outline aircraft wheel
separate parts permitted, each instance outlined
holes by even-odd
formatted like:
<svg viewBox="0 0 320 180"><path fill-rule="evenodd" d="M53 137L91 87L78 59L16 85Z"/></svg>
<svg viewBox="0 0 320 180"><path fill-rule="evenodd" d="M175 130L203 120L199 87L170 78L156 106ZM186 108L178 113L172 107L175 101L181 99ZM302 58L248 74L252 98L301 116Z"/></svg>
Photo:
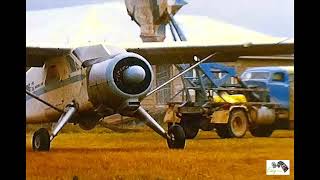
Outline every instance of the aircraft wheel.
<svg viewBox="0 0 320 180"><path fill-rule="evenodd" d="M274 130L274 127L271 125L265 125L263 126L257 126L253 128L250 128L249 130L253 136L258 137L270 137Z"/></svg>
<svg viewBox="0 0 320 180"><path fill-rule="evenodd" d="M168 133L168 135L172 138L168 138L167 141L168 147L171 149L184 149L185 145L185 135L184 131L182 127L178 125L173 125L169 128Z"/></svg>
<svg viewBox="0 0 320 180"><path fill-rule="evenodd" d="M50 136L48 130L44 128L42 128L38 130L33 134L32 145L34 151L49 151L50 147Z"/></svg>

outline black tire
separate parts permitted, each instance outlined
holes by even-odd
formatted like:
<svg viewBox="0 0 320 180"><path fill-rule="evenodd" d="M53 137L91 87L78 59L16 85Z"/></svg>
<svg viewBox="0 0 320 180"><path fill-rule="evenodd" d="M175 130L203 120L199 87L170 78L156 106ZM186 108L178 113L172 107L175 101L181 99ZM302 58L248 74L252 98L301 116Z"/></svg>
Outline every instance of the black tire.
<svg viewBox="0 0 320 180"><path fill-rule="evenodd" d="M212 131L214 128L214 126L211 122L210 124L210 119L202 119L200 122L200 129L204 131Z"/></svg>
<svg viewBox="0 0 320 180"><path fill-rule="evenodd" d="M34 151L49 151L50 147L50 136L48 130L44 128L42 128L38 130L33 134L32 145Z"/></svg>
<svg viewBox="0 0 320 180"><path fill-rule="evenodd" d="M87 131L92 129L96 127L97 123L98 122L88 121L80 121L79 123L79 127L82 129Z"/></svg>
<svg viewBox="0 0 320 180"><path fill-rule="evenodd" d="M196 137L199 131L199 125L195 120L190 118L191 117L183 117L181 120L181 125L184 131L186 139L192 139Z"/></svg>
<svg viewBox="0 0 320 180"><path fill-rule="evenodd" d="M232 137L228 130L227 125L221 124L217 125L216 124L215 130L216 128L216 132L220 138L230 138Z"/></svg>
<svg viewBox="0 0 320 180"><path fill-rule="evenodd" d="M259 125L261 126L257 126L249 129L250 132L253 136L258 137L270 137L272 134L274 130L274 126L272 125L263 125L265 126Z"/></svg>
<svg viewBox="0 0 320 180"><path fill-rule="evenodd" d="M168 135L172 138L167 139L167 143L169 148L172 149L184 149L185 145L185 135L184 131L182 127L178 125L173 125L169 128L168 132Z"/></svg>
<svg viewBox="0 0 320 180"><path fill-rule="evenodd" d="M218 135L222 138L240 138L244 136L245 135L248 128L248 120L246 115L244 111L240 109L236 109L231 111L229 116L228 123L226 124L220 124L216 126L216 131Z"/></svg>

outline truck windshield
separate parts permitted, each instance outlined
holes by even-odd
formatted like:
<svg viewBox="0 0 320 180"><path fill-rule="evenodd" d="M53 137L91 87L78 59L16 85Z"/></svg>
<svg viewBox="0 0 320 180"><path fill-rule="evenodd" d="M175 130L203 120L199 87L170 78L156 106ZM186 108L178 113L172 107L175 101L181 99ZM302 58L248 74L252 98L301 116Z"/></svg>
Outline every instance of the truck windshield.
<svg viewBox="0 0 320 180"><path fill-rule="evenodd" d="M269 72L247 72L243 74L242 78L243 80L258 79L268 79L269 77Z"/></svg>

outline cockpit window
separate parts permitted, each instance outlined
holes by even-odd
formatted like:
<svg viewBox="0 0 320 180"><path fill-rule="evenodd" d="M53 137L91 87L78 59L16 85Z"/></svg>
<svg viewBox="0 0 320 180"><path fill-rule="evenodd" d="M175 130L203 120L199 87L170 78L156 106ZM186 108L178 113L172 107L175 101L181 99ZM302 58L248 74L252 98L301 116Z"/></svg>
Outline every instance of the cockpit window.
<svg viewBox="0 0 320 180"><path fill-rule="evenodd" d="M249 72L245 73L242 77L243 80L258 79L268 79L269 77L269 72Z"/></svg>
<svg viewBox="0 0 320 180"><path fill-rule="evenodd" d="M78 69L77 65L74 61L70 56L67 56L66 59L69 64L69 65L71 72L73 72L77 70Z"/></svg>
<svg viewBox="0 0 320 180"><path fill-rule="evenodd" d="M52 65L48 68L47 73L46 80L46 84L55 83L59 81L60 79L59 71L58 70L56 66L57 65Z"/></svg>

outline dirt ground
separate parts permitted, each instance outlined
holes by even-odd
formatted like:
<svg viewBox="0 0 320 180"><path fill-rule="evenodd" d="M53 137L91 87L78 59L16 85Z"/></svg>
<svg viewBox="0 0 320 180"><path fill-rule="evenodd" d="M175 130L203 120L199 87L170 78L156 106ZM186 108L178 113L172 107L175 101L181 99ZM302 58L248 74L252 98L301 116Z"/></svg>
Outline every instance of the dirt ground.
<svg viewBox="0 0 320 180"><path fill-rule="evenodd" d="M220 139L215 132L207 132L201 131L195 139L187 141L185 150L169 150L165 140L149 129L143 128L138 132L117 133L98 131L91 132L63 133L57 136L52 143L50 152L33 152L31 146L32 135L29 132L26 136L27 149L26 147L26 173L27 179L76 179L80 180L91 179L173 179L175 180L190 179L294 179L294 131L276 130L271 138L260 138L252 137L248 131L244 138L238 139ZM290 160L290 176L266 176L266 160Z"/></svg>

